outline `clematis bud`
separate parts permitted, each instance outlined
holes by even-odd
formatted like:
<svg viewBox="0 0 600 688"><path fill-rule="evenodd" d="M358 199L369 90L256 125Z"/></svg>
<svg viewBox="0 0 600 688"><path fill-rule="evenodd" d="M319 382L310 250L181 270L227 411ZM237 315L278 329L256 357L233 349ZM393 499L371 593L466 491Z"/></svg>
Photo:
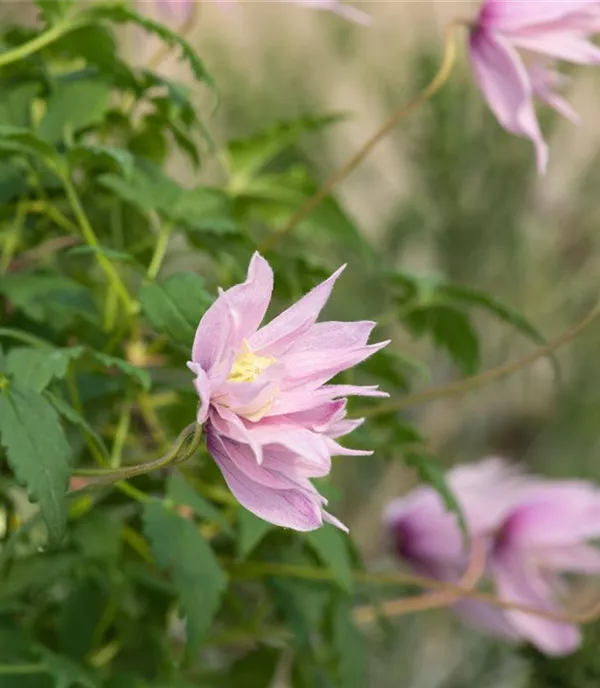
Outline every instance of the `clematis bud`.
<svg viewBox="0 0 600 688"><path fill-rule="evenodd" d="M548 148L541 131L534 107L534 98L540 100L571 120L576 122L577 116L558 91L565 81L552 67L552 61L562 60L579 64L600 64L600 49L587 39L600 30L600 3L592 0L485 0L475 24L470 31L470 59L475 79L485 99L501 125L509 132L531 139L535 147L538 171L544 174L548 161ZM522 53L534 59L525 62Z"/></svg>
<svg viewBox="0 0 600 688"><path fill-rule="evenodd" d="M374 387L327 384L338 373L359 363L389 343L366 344L375 322L316 322L343 267L266 325L260 327L271 298L274 274L266 260L255 252L245 282L222 292L202 318L196 332L189 369L195 374L194 383L200 399L198 422L204 424L208 448L231 490L241 504L261 518L278 525L304 531L320 527L325 520L345 530L343 525L324 509L327 503L310 482L311 478L326 476L330 472L332 455L371 454L342 447L336 440L357 427L362 421L346 419L346 397L350 395L388 396Z"/></svg>
<svg viewBox="0 0 600 688"><path fill-rule="evenodd" d="M600 489L584 481L541 480L517 472L498 459L488 459L477 464L456 468L449 472L447 480L463 511L470 536L484 542L487 550L486 573L500 599L547 612L560 613L567 583L565 574L600 574L600 551L588 542L600 536ZM404 498L392 501L385 511L385 522L400 557L419 573L448 582L456 582L465 568L467 558L456 518L445 510L439 495L430 488L419 488ZM500 609L478 601L464 600L455 605L456 612L469 623L496 636L513 641L528 641L547 655L564 655L572 652L581 644L578 626L511 609Z"/></svg>

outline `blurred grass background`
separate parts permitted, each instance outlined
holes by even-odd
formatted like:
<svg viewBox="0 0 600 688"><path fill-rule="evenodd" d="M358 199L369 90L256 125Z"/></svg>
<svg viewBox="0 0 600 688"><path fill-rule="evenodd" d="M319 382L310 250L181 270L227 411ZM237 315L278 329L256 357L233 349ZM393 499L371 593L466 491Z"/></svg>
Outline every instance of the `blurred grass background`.
<svg viewBox="0 0 600 688"><path fill-rule="evenodd" d="M551 143L550 173L540 180L535 173L531 144L501 131L470 79L463 40L459 60L450 82L434 100L416 112L343 183L336 193L363 232L384 247L397 266L411 272L438 272L457 282L488 291L519 309L549 337L576 323L597 299L600 270L600 199L598 195L600 122L596 114L600 85L599 70L582 69L575 72L569 98L583 118L579 129L544 112L542 121ZM331 14L278 3L245 1L237 7L202 1L191 37L218 83L222 104L211 114L212 103L199 98L198 104L217 143L255 131L277 121L305 113L345 112L349 119L305 141L304 152L322 178L342 164L393 110L429 81L441 57L444 27L453 16L474 16L479 3L447 1L368 1L359 3L372 17L371 27L354 26ZM546 475L600 478L600 371L597 365L600 326L591 327L583 338L559 353L563 376L558 386L549 361L540 361L528 370L467 395L417 406L408 412L448 466L496 453L517 460ZM375 631L369 636L372 660L370 685L386 688L459 688L528 686L527 665L514 652L460 626L446 611L394 620L392 641ZM341 518L349 523L370 568L393 567L380 526L380 510L387 499L405 492L415 484L415 476L400 463L369 457L338 460L336 477L348 495ZM477 322L482 339L483 367L491 367L530 350L531 343L483 314ZM431 381L416 380L415 387L433 386L458 378L460 373L448 360L398 328L392 346L424 362L431 370ZM124 49L136 60L147 60L157 47L135 33L123 34ZM208 156L200 174L204 182L222 175L217 156ZM31 9L21 2L1 4L2 18L21 17ZM166 60L162 69L184 82L190 80L173 59ZM184 160L172 160L172 173L187 180L192 173ZM148 0L140 5L157 16L156 4ZM360 255L349 267L360 267Z"/></svg>

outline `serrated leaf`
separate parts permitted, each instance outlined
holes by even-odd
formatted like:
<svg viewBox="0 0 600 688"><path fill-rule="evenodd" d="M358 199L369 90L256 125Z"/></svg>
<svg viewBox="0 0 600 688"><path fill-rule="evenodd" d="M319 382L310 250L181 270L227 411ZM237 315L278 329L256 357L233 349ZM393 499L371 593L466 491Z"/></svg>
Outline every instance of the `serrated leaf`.
<svg viewBox="0 0 600 688"><path fill-rule="evenodd" d="M179 48L181 54L180 58L188 63L196 79L214 89L214 82L204 63L188 41L176 31L136 11L130 7L121 3L110 4L109 2L91 7L86 14L86 18L97 20L106 20L117 23L124 24L130 23L139 27L148 33L155 36L172 48Z"/></svg>
<svg viewBox="0 0 600 688"><path fill-rule="evenodd" d="M167 481L167 496L176 503L190 507L199 517L220 525L223 531L231 535L233 534L233 530L231 526L220 511L194 489L180 472L171 473Z"/></svg>
<svg viewBox="0 0 600 688"><path fill-rule="evenodd" d="M292 120L282 121L245 139L234 140L230 141L227 148L228 164L231 175L231 187L237 191L245 191L250 180L266 165L284 150L297 143L301 136L306 133L319 131L334 123L341 121L343 117L340 113L320 116L305 115Z"/></svg>
<svg viewBox="0 0 600 688"><path fill-rule="evenodd" d="M143 286L139 294L139 299L144 313L153 327L158 331L166 333L175 340L187 346L191 346L196 328L203 314L213 301L210 295L205 291L203 280L194 273L187 272L174 274L161 284L148 284Z"/></svg>
<svg viewBox="0 0 600 688"><path fill-rule="evenodd" d="M47 107L45 115L39 125L37 132L38 136L45 141L52 142L59 142L64 140L65 136L102 121L108 109L111 90L111 86L97 79L70 78L56 83L47 102Z"/></svg>
<svg viewBox="0 0 600 688"><path fill-rule="evenodd" d="M480 361L479 344L478 338L467 316L463 313L451 307L443 305L433 305L429 307L417 308L409 312L404 319L406 324L416 335L430 334L437 345L446 349L448 353L465 375L471 375L478 369Z"/></svg>
<svg viewBox="0 0 600 688"><path fill-rule="evenodd" d="M143 519L145 536L149 539L152 551L162 569L171 571L182 609L186 617L186 625L189 644L191 648L197 648L205 638L220 605L221 597L227 586L227 578L216 559L212 550L193 523L166 509L159 502L150 502L144 506Z"/></svg>
<svg viewBox="0 0 600 688"><path fill-rule="evenodd" d="M19 482L26 486L30 499L39 502L42 514L48 530L50 540L53 545L59 545L66 523L66 506L64 497L67 490L72 460L72 453L56 411L46 398L33 390L11 382L0 394L0 440L6 451L8 461Z"/></svg>
<svg viewBox="0 0 600 688"><path fill-rule="evenodd" d="M126 179L132 175L134 170L134 157L128 150L111 146L96 144L91 144L83 142L72 147L68 152L68 159L71 166L82 166L89 169L108 168L120 173Z"/></svg>
<svg viewBox="0 0 600 688"><path fill-rule="evenodd" d="M108 368L116 368L129 377L136 381L146 391L150 390L151 386L151 379L149 373L145 370L134 365L120 358L116 357L94 350L90 350L91 355L104 366Z"/></svg>
<svg viewBox="0 0 600 688"><path fill-rule="evenodd" d="M423 451L409 451L404 454L404 460L407 465L413 468L417 471L420 480L431 486L440 496L447 510L456 515L460 527L466 538L468 533L465 520L460 506L453 493L449 487L446 481L444 472L437 462L435 457Z"/></svg>
<svg viewBox="0 0 600 688"><path fill-rule="evenodd" d="M35 4L39 7L41 16L46 24L52 26L59 22L62 19L73 4L74 0L35 0Z"/></svg>
<svg viewBox="0 0 600 688"><path fill-rule="evenodd" d="M61 349L48 347L43 349L28 347L18 347L10 350L7 357L7 372L14 377L19 384L39 392L43 391L53 379L64 379L68 370L69 364L72 360L81 356L84 350L81 346Z"/></svg>
<svg viewBox="0 0 600 688"><path fill-rule="evenodd" d="M352 564L347 543L347 536L332 525L326 524L320 528L306 533L305 538L316 553L321 561L331 572L337 584L346 592L350 592L353 586L352 573Z"/></svg>
<svg viewBox="0 0 600 688"><path fill-rule="evenodd" d="M259 518L244 508L240 506L237 511L237 522L239 531L238 548L238 553L241 558L246 558L255 548L273 526L269 523Z"/></svg>

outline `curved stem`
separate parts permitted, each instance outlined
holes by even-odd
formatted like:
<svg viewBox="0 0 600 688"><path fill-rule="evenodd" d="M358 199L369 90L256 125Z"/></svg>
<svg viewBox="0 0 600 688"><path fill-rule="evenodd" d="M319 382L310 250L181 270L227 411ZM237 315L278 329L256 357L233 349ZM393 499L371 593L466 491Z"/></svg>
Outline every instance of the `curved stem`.
<svg viewBox="0 0 600 688"><path fill-rule="evenodd" d="M485 371L476 375L438 387L398 399L393 399L376 407L357 409L356 413L361 417L371 417L399 411L429 401L458 395L480 387L526 368L540 359L548 356L561 347L569 343L575 339L600 316L600 301L576 326L564 332L553 339L547 344L536 349L529 354Z"/></svg>
<svg viewBox="0 0 600 688"><path fill-rule="evenodd" d="M24 331L12 328L0 327L0 338L4 337L16 340L35 347L51 349L55 346L54 345L37 336Z"/></svg>
<svg viewBox="0 0 600 688"><path fill-rule="evenodd" d="M445 45L445 51L441 65L431 82L420 92L414 97L395 111L392 115L361 147L347 162L327 179L321 188L296 211L281 230L270 235L258 249L264 252L269 251L287 235L329 195L335 187L347 177L367 156L375 147L383 139L410 113L438 91L448 79L453 68L456 56L456 44L454 32L458 24L462 24L463 20L451 22L447 29Z"/></svg>
<svg viewBox="0 0 600 688"><path fill-rule="evenodd" d="M179 462L189 459L199 447L202 436L202 425L194 423L189 425L181 432L169 451L164 455L155 460L134 466L129 466L113 469L75 469L71 474L75 476L95 478L99 478L94 484L124 480L151 472L162 468L176 461ZM194 430L190 444L186 447L186 442Z"/></svg>
<svg viewBox="0 0 600 688"><path fill-rule="evenodd" d="M154 251L147 272L147 278L152 281L156 280L162 266L166 253L169 239L172 229L172 224L168 222L163 222L158 235Z"/></svg>
<svg viewBox="0 0 600 688"><path fill-rule="evenodd" d="M0 54L0 68L12 63L16 62L37 52L60 38L71 31L78 27L81 23L71 20L58 24L37 36L31 40L15 48Z"/></svg>

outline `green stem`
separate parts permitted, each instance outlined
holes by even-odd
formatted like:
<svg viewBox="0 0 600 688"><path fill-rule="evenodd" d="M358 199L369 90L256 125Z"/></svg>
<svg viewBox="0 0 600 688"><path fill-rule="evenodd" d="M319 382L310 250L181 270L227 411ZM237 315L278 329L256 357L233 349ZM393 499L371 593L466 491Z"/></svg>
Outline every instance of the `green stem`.
<svg viewBox="0 0 600 688"><path fill-rule="evenodd" d="M47 673L48 669L46 665L41 663L33 664L30 664L0 665L0 675L20 675L42 673Z"/></svg>
<svg viewBox="0 0 600 688"><path fill-rule="evenodd" d="M90 246L96 248L100 248L100 244L90 223L77 192L68 172L59 171L58 173L65 189L69 202L77 220L86 243ZM137 304L130 296L125 286L111 262L105 255L98 251L96 254L98 263L105 274L107 279L116 293L120 298L127 313L130 314L137 312ZM107 330L114 328L114 323L105 323Z"/></svg>
<svg viewBox="0 0 600 688"><path fill-rule="evenodd" d="M172 223L165 222L162 226L159 232L154 252L151 261L147 270L147 278L152 281L154 281L158 275L165 257L169 239L172 228Z"/></svg>
<svg viewBox="0 0 600 688"><path fill-rule="evenodd" d="M113 445L111 453L110 464L111 468L119 468L121 465L123 449L129 430L132 408L132 403L129 399L124 405L120 416L116 431Z"/></svg>
<svg viewBox="0 0 600 688"><path fill-rule="evenodd" d="M27 42L10 50L0 53L0 68L23 59L41 50L76 28L77 28L81 23L71 20L56 25Z"/></svg>
<svg viewBox="0 0 600 688"><path fill-rule="evenodd" d="M99 478L96 484L106 481L111 483L115 480L124 480L141 475L163 468L176 460L181 461L189 459L193 454L199 448L202 436L202 425L194 423L186 427L180 434L169 451L164 455L155 460L134 466L128 466L116 469L75 469L72 474L78 476L84 477ZM189 446L185 446L191 434L194 430Z"/></svg>
<svg viewBox="0 0 600 688"><path fill-rule="evenodd" d="M0 337L10 338L35 347L46 348L53 348L52 344L38 337L27 332L12 328L0 327Z"/></svg>

